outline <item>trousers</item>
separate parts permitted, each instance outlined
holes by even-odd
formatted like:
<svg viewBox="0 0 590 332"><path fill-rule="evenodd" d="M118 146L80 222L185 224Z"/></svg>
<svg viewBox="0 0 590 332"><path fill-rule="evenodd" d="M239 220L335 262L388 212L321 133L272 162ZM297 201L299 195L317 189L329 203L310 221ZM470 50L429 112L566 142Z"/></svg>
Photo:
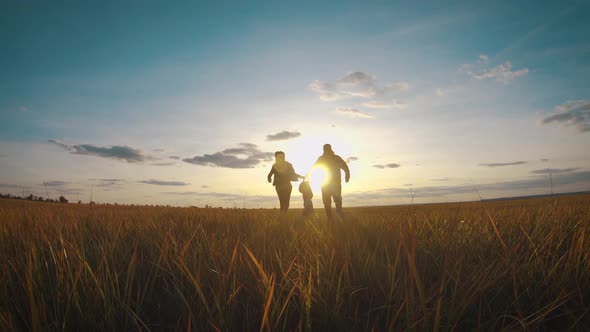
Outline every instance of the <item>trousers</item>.
<svg viewBox="0 0 590 332"><path fill-rule="evenodd" d="M289 207L290 202L290 198L292 190L292 185L289 183L288 185L284 185L278 186L275 187L280 203L280 208L281 212L286 213Z"/></svg>
<svg viewBox="0 0 590 332"><path fill-rule="evenodd" d="M342 213L342 204L341 187L341 183L331 183L325 185L321 187L322 195L322 199L324 206L325 211L327 216L332 216L331 202L333 198L335 204L337 213Z"/></svg>

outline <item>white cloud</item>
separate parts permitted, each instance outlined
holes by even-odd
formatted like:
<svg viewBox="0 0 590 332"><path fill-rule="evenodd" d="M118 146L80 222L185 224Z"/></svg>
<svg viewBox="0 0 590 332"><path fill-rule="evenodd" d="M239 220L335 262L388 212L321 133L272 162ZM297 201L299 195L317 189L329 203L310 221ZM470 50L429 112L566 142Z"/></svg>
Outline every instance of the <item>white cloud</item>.
<svg viewBox="0 0 590 332"><path fill-rule="evenodd" d="M405 91L410 89L411 87L411 85L409 83L405 82L396 82L385 86L385 89L393 91Z"/></svg>
<svg viewBox="0 0 590 332"><path fill-rule="evenodd" d="M379 109L401 109L406 107L407 106L405 103L397 101L398 100L393 100L390 102L386 102L374 100L362 103L362 106L370 108Z"/></svg>
<svg viewBox="0 0 590 332"><path fill-rule="evenodd" d="M474 79L479 80L493 79L499 82L506 84L521 76L528 74L529 70L528 68L522 68L517 70L513 70L511 61L507 61L492 68L488 68L489 58L487 55L480 55L478 61L474 64L464 64L458 69L462 72L465 72Z"/></svg>
<svg viewBox="0 0 590 332"><path fill-rule="evenodd" d="M525 68L514 71L512 71L512 65L510 60L491 69L485 71L479 74L473 75L474 78L478 80L493 79L506 84L510 82L516 78L527 74L529 70Z"/></svg>
<svg viewBox="0 0 590 332"><path fill-rule="evenodd" d="M369 98L378 94L379 90L375 84L375 77L363 72L353 72L334 82L325 82L317 80L313 81L309 86L312 90L320 95L320 99L326 101L332 101L341 99L347 97L356 97Z"/></svg>
<svg viewBox="0 0 590 332"><path fill-rule="evenodd" d="M567 126L573 126L580 132L590 132L590 100L571 100L555 107L555 113L549 115L542 119L542 124L558 123Z"/></svg>
<svg viewBox="0 0 590 332"><path fill-rule="evenodd" d="M373 118L374 116L368 113L351 108L338 108L336 111L339 113L355 118Z"/></svg>
<svg viewBox="0 0 590 332"><path fill-rule="evenodd" d="M309 84L309 88L313 91L319 94L320 99L324 101L334 101L351 97L357 97L367 99L377 97L381 97L391 92L396 92L405 91L411 88L410 84L402 81L389 84L383 86L379 86L376 81L376 76L362 72L351 72L342 78L332 82L316 80Z"/></svg>

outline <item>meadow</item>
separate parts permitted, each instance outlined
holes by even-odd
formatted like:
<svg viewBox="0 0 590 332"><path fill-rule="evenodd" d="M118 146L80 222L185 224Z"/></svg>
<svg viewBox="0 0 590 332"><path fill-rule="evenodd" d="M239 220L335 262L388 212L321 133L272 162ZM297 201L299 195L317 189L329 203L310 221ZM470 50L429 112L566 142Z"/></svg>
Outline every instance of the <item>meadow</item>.
<svg viewBox="0 0 590 332"><path fill-rule="evenodd" d="M288 330L322 331L487 330L590 330L590 194L521 200L357 208L345 208L346 220L329 223L318 208L315 219L303 220L298 209L290 211L285 221L278 219L278 210L217 209L46 203L0 199L0 329L41 331L74 330L122 331L126 330L265 331Z"/></svg>

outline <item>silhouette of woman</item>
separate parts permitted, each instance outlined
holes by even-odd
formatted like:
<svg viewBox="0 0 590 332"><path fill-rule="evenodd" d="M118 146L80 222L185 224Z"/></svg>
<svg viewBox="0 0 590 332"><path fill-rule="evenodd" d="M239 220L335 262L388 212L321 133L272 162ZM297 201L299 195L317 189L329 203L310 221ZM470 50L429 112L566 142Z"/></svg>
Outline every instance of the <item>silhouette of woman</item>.
<svg viewBox="0 0 590 332"><path fill-rule="evenodd" d="M275 151L275 161L267 177L269 184L274 174L274 180L272 182L275 187L280 203L281 214L286 214L289 207L290 198L292 189L291 181L296 181L301 178L302 180L304 177L296 173L291 163L287 162L285 159L285 153L282 151Z"/></svg>

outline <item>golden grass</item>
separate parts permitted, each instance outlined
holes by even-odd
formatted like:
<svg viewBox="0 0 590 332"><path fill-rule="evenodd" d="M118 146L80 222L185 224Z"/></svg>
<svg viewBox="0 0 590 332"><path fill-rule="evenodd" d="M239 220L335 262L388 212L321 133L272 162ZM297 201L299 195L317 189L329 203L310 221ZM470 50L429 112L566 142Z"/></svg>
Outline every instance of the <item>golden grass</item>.
<svg viewBox="0 0 590 332"><path fill-rule="evenodd" d="M0 330L252 330L265 331L288 330L372 330L387 331L414 330L546 330L557 329L590 330L590 196L566 196L555 198L476 203L463 203L392 207L346 209L347 221L329 224L322 215L315 221L304 221L294 209L282 223L275 210L247 210L75 205L0 200Z"/></svg>

